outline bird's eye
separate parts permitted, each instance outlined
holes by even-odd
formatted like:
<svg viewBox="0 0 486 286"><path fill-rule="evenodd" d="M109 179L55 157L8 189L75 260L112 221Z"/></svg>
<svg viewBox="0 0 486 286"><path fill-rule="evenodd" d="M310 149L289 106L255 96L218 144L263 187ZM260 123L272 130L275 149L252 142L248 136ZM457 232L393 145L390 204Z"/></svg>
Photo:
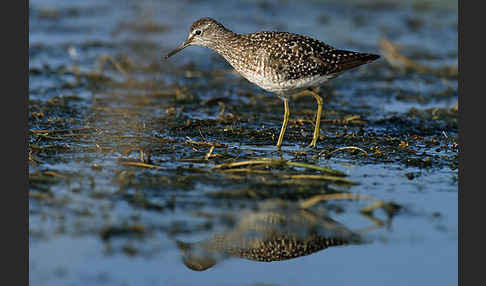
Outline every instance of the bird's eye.
<svg viewBox="0 0 486 286"><path fill-rule="evenodd" d="M202 31L200 30L196 30L195 33L195 35L201 35Z"/></svg>

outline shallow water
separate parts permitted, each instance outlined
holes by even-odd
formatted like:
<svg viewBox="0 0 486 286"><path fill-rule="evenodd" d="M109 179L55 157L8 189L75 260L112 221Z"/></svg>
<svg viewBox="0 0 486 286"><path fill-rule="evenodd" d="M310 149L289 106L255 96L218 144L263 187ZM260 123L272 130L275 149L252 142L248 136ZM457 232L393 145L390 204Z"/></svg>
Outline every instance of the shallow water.
<svg viewBox="0 0 486 286"><path fill-rule="evenodd" d="M274 150L283 114L280 100L239 77L223 59L205 48L190 47L161 63L162 56L184 40L191 22L206 15L217 19L236 32L245 33L261 30L278 30L306 34L340 48L382 54L378 42L384 38L398 45L403 55L428 67L457 66L457 1L302 1L297 4L291 1L48 1L30 1L29 101L30 146L29 253L30 283L34 285L353 285L457 285L458 199L457 110L457 76L442 76L415 71L402 72L383 59L340 76L319 90L325 102L317 150L308 150L316 107L312 97L291 100L291 118L281 154ZM301 222L296 229L286 220L272 227L247 225L238 233L238 223L272 205L287 219L296 214L304 201L316 195L361 194L397 207L392 213L378 207L369 217L360 211L374 202L363 200L329 200L310 207L311 217L327 217L359 235L363 243L334 246L297 258L271 262L258 262L224 252L247 238L278 237L280 232L305 240L315 231L327 237L326 228ZM176 241L199 242L224 233L232 235L218 255L217 264L204 271L192 271L184 263ZM288 176L326 174L322 171L280 164L240 172L211 168L219 164L249 160L257 158L274 158L342 171L356 185L325 180L292 179ZM118 66L108 60L100 72L101 57L111 56ZM348 146L359 147L363 151L335 149ZM346 124L341 120L358 115ZM129 164L145 162L149 167ZM212 144L215 148L205 161Z"/></svg>

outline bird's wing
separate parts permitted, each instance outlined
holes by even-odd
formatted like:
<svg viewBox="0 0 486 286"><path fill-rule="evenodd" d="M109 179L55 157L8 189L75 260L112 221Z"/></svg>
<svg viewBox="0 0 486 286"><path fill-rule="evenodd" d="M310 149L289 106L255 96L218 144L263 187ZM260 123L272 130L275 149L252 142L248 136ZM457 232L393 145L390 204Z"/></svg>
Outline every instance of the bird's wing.
<svg viewBox="0 0 486 286"><path fill-rule="evenodd" d="M371 54L360 53L343 50L338 50L323 42L306 36L289 33L280 33L274 32L266 35L265 51L267 60L266 67L280 80L284 80L299 79L314 76L331 76L377 59L379 56Z"/></svg>

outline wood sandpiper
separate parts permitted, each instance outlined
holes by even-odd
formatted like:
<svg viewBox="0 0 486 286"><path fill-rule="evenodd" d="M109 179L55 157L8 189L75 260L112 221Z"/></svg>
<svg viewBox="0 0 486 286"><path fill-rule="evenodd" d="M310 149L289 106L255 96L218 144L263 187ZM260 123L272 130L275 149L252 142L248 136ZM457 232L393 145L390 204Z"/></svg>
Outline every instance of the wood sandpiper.
<svg viewBox="0 0 486 286"><path fill-rule="evenodd" d="M198 20L192 24L186 41L167 55L166 59L185 48L192 45L204 46L218 52L239 73L249 81L264 89L277 95L284 101L284 117L277 144L277 150L280 150L290 114L288 101L291 96L303 92L311 95L316 99L318 106L313 138L309 146L314 149L318 138L323 99L317 93L308 89L320 86L343 72L371 62L379 58L379 55L336 49L325 43L303 35L284 32L270 32L266 31L247 34L238 34L226 28L222 24L211 18L206 17Z"/></svg>

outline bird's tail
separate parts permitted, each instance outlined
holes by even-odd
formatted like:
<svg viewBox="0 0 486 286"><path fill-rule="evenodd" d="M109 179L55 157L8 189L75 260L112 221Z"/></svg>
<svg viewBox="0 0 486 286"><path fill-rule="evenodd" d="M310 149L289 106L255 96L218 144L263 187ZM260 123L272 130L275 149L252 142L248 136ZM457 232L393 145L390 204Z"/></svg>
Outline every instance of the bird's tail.
<svg viewBox="0 0 486 286"><path fill-rule="evenodd" d="M362 53L354 52L343 50L334 50L329 53L333 54L332 56L336 61L338 68L335 72L340 72L352 69L357 67L377 60L380 56L375 54L367 53Z"/></svg>

